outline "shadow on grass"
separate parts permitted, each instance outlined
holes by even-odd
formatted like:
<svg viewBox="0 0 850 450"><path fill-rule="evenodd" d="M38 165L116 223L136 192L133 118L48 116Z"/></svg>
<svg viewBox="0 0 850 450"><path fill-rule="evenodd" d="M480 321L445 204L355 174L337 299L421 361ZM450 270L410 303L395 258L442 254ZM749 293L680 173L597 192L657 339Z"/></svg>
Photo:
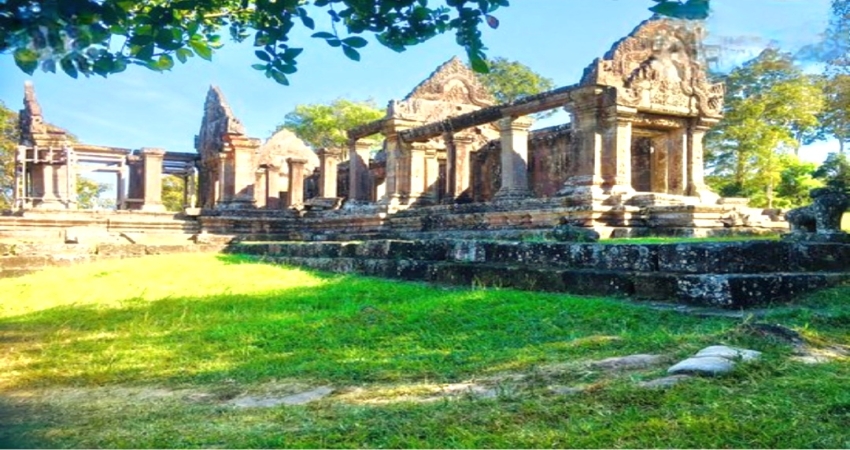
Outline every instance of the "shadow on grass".
<svg viewBox="0 0 850 450"><path fill-rule="evenodd" d="M673 350L683 344L697 346L731 325L723 319L698 319L621 304L611 300L500 290L469 290L358 277L306 272L322 281L316 286L285 285L286 276L302 270L281 268L282 287L247 294L226 292L218 295L168 297L152 301L135 298L120 299L119 307L104 308L97 305L67 305L0 319L0 342L12 350L3 362L9 375L0 379L2 389L72 385L205 383L226 380L245 382L294 377L324 382L349 383L426 379L452 381L481 372L512 369L582 357ZM253 261L242 256L224 255L218 257L223 264L243 264Z"/></svg>

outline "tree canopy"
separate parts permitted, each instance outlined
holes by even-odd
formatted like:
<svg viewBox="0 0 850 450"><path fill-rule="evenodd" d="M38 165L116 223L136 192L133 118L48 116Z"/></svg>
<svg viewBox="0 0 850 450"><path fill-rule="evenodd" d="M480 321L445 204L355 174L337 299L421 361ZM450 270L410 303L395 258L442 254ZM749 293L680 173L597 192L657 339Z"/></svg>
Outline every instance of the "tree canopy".
<svg viewBox="0 0 850 450"><path fill-rule="evenodd" d="M488 61L489 73L477 75L482 83L490 92L498 103L509 103L521 98L550 90L555 87L554 81L535 72L527 66L517 61L512 61L502 57L497 57Z"/></svg>
<svg viewBox="0 0 850 450"><path fill-rule="evenodd" d="M0 52L12 52L17 66L29 75L39 68L50 73L60 69L71 77L97 75L105 76L123 71L131 64L141 65L157 71L170 70L176 61L183 62L195 56L210 60L213 52L222 45L222 32L236 41L252 40L258 62L252 66L280 84L289 84L288 76L297 71L297 57L303 50L304 43L290 42L290 32L301 25L315 32L311 36L341 50L349 59L360 60L359 50L369 43L363 36L374 35L379 43L399 52L446 32L454 32L458 45L465 49L473 68L480 72L487 72L486 57L479 27L484 23L493 28L499 27L499 19L494 15L499 8L509 6L509 0L442 0L430 3L426 0L150 0L144 2L128 0L0 0ZM656 4L649 9L657 14L696 19L707 17L709 0L651 0ZM330 17L330 28L317 27L315 17Z"/></svg>
<svg viewBox="0 0 850 450"><path fill-rule="evenodd" d="M290 130L314 149L325 148L343 149L344 153L347 149L348 136L347 138L346 131L357 126L383 118L386 113L371 101L356 101L345 99L338 99L329 103L297 105L294 111L287 114L284 119L284 123L278 127Z"/></svg>
<svg viewBox="0 0 850 450"><path fill-rule="evenodd" d="M796 161L796 154L802 142L812 138L819 123L818 118L824 103L822 92L816 79L803 73L794 63L791 55L768 48L757 57L731 72L725 79L726 91L723 121L708 134L706 160L711 171L710 182L722 196L748 196L758 205L773 206L777 186L781 182L783 170Z"/></svg>
<svg viewBox="0 0 850 450"><path fill-rule="evenodd" d="M0 211L11 207L13 199L14 179L14 165L15 157L18 141L18 117L16 113L6 107L4 103L0 100Z"/></svg>

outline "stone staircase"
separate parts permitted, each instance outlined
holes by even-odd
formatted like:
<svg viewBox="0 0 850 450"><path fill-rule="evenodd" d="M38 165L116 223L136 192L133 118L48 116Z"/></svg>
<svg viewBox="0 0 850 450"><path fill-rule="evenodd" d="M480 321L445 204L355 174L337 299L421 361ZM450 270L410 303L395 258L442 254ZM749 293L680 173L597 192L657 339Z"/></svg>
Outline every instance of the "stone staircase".
<svg viewBox="0 0 850 450"><path fill-rule="evenodd" d="M637 244L590 244L539 242L514 242L432 239L428 240L381 240L358 242L312 242L236 243L228 245L224 252L251 255L284 264L335 272L471 286L488 286L589 295L622 296L726 308L744 308L787 301L805 293L850 281L850 244L807 244L773 241L750 241L719 243Z"/></svg>

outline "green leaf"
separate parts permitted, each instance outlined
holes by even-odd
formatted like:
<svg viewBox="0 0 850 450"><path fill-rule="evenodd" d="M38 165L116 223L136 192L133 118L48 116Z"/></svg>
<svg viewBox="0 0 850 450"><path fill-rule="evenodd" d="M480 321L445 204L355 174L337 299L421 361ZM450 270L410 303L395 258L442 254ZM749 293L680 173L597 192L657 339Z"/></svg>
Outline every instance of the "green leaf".
<svg viewBox="0 0 850 450"><path fill-rule="evenodd" d="M159 58L156 64L159 70L169 70L174 67L174 62L171 56L167 54L162 54Z"/></svg>
<svg viewBox="0 0 850 450"><path fill-rule="evenodd" d="M60 65L64 72L68 75L75 79L78 77L78 73L77 69L74 65L73 61L70 56L66 56L61 60Z"/></svg>
<svg viewBox="0 0 850 450"><path fill-rule="evenodd" d="M255 50L255 55L261 60L266 62L270 62L272 59L271 55L270 55L266 52L262 50L257 50L256 52Z"/></svg>
<svg viewBox="0 0 850 450"><path fill-rule="evenodd" d="M202 58L206 60L210 61L212 57L212 51L206 43L202 41L194 40L190 40L189 44L197 55Z"/></svg>
<svg viewBox="0 0 850 450"><path fill-rule="evenodd" d="M17 66L26 73L32 75L34 71L38 66L38 54L30 49L20 48L14 52L14 59Z"/></svg>
<svg viewBox="0 0 850 450"><path fill-rule="evenodd" d="M357 48L361 48L366 46L368 42L363 37L354 36L342 40L342 43L350 47Z"/></svg>
<svg viewBox="0 0 850 450"><path fill-rule="evenodd" d="M351 47L346 45L342 46L344 54L350 59L356 61L360 61L360 55L358 51Z"/></svg>
<svg viewBox="0 0 850 450"><path fill-rule="evenodd" d="M312 30L315 28L315 23L313 19L309 17L305 9L299 7L297 10L298 14L301 19L304 26Z"/></svg>
<svg viewBox="0 0 850 450"><path fill-rule="evenodd" d="M276 70L272 70L271 72L271 76L274 80L280 84L289 86L289 82L285 74L281 72Z"/></svg>
<svg viewBox="0 0 850 450"><path fill-rule="evenodd" d="M318 32L311 35L311 37L316 38L329 40L330 39L336 39L336 37L334 34L327 32Z"/></svg>
<svg viewBox="0 0 850 450"><path fill-rule="evenodd" d="M341 41L338 39L329 39L325 42L332 47L338 47L342 45Z"/></svg>
<svg viewBox="0 0 850 450"><path fill-rule="evenodd" d="M469 55L470 61L472 68L475 72L485 74L489 73L489 67L485 59L481 58L480 56L474 55Z"/></svg>
<svg viewBox="0 0 850 450"><path fill-rule="evenodd" d="M92 68L95 73L104 77L113 72L114 62L110 55L108 56L102 57L95 61Z"/></svg>
<svg viewBox="0 0 850 450"><path fill-rule="evenodd" d="M251 67L256 70L264 71L268 69L268 64L252 64Z"/></svg>
<svg viewBox="0 0 850 450"><path fill-rule="evenodd" d="M151 43L146 45L137 51L134 55L137 59L144 61L149 61L152 59L155 48L154 44Z"/></svg>
<svg viewBox="0 0 850 450"><path fill-rule="evenodd" d="M186 63L189 57L195 56L194 55L194 54L191 50L184 48L180 48L176 50L175 54L178 60L182 63Z"/></svg>
<svg viewBox="0 0 850 450"><path fill-rule="evenodd" d="M280 59L289 62L293 62L295 58L303 52L303 48L287 48L284 53L279 55Z"/></svg>

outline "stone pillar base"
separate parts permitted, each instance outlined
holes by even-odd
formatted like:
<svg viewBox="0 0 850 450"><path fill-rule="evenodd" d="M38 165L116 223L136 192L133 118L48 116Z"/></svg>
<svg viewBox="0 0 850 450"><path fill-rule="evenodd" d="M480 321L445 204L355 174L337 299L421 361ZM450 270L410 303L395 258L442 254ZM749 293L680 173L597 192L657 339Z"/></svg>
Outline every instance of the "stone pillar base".
<svg viewBox="0 0 850 450"><path fill-rule="evenodd" d="M529 189L516 188L511 189L500 189L494 196L493 200L495 201L516 200L531 197L531 193Z"/></svg>
<svg viewBox="0 0 850 450"><path fill-rule="evenodd" d="M145 212L166 212L166 209L164 205L160 204L145 204L141 206L140 211Z"/></svg>

